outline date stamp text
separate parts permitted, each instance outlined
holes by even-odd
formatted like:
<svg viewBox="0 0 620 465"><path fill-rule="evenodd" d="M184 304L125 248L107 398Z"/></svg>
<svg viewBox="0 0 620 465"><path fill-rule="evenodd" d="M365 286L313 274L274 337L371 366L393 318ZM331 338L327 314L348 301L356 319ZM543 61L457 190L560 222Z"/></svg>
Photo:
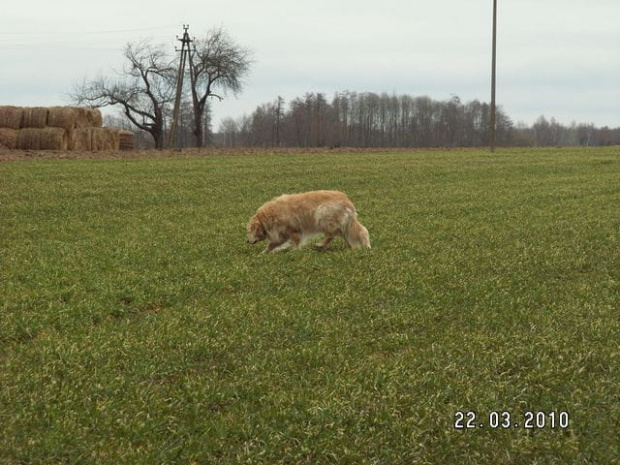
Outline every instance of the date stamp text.
<svg viewBox="0 0 620 465"><path fill-rule="evenodd" d="M557 429L568 429L570 425L570 416L568 411L525 411L518 414L514 414L509 411L492 411L487 414L479 414L474 411L458 411L454 413L454 420L453 425L455 429L463 430L484 429L503 429L520 428L528 430Z"/></svg>

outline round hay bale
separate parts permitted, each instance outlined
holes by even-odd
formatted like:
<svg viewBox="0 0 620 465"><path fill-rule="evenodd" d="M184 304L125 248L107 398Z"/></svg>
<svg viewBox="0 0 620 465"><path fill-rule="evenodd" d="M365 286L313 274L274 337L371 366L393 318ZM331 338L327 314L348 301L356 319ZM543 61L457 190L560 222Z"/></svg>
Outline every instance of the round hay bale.
<svg viewBox="0 0 620 465"><path fill-rule="evenodd" d="M68 132L69 145L68 149L78 151L92 151L92 128L78 128Z"/></svg>
<svg viewBox="0 0 620 465"><path fill-rule="evenodd" d="M0 146L6 147L8 149L13 150L17 148L17 138L18 130L16 129L4 128L0 128Z"/></svg>
<svg viewBox="0 0 620 465"><path fill-rule="evenodd" d="M102 127L103 123L103 117L100 111L101 110L84 107L73 107L73 108L77 115L76 120L76 128L81 128L94 127L98 128Z"/></svg>
<svg viewBox="0 0 620 465"><path fill-rule="evenodd" d="M24 128L42 128L46 127L47 123L48 113L48 109L44 107L27 107L23 109L23 117L21 127Z"/></svg>
<svg viewBox="0 0 620 465"><path fill-rule="evenodd" d="M27 128L19 130L17 137L17 148L23 150L67 150L68 146L68 139L67 130L60 128L55 128L48 127L44 128Z"/></svg>
<svg viewBox="0 0 620 465"><path fill-rule="evenodd" d="M20 129L22 124L23 113L23 109L21 107L11 106L0 106L0 128Z"/></svg>
<svg viewBox="0 0 620 465"><path fill-rule="evenodd" d="M40 142L40 150L57 150L66 151L68 147L68 137L67 130L61 128L48 127L41 129Z"/></svg>
<svg viewBox="0 0 620 465"><path fill-rule="evenodd" d="M89 115L88 118L90 122L90 124L94 127L102 127L103 125L103 117L101 111L97 109L90 109L89 107L87 114Z"/></svg>
<svg viewBox="0 0 620 465"><path fill-rule="evenodd" d="M119 130L110 128L91 128L92 140L92 150L95 151L114 150L118 150L120 142L119 137Z"/></svg>
<svg viewBox="0 0 620 465"><path fill-rule="evenodd" d="M103 128L106 129L106 150L119 150L120 144L120 130L112 128Z"/></svg>
<svg viewBox="0 0 620 465"><path fill-rule="evenodd" d="M40 150L40 130L33 128L26 128L18 131L17 138L17 149L24 150Z"/></svg>
<svg viewBox="0 0 620 465"><path fill-rule="evenodd" d="M77 128L77 120L79 116L78 113L74 107L58 106L54 107L48 107L48 113L47 126L69 129Z"/></svg>
<svg viewBox="0 0 620 465"><path fill-rule="evenodd" d="M105 137L103 128L90 128L89 130L91 134L91 151L99 151L104 150L104 139Z"/></svg>
<svg viewBox="0 0 620 465"><path fill-rule="evenodd" d="M119 150L133 150L135 146L134 139L134 133L130 131L123 131L123 130L119 132Z"/></svg>

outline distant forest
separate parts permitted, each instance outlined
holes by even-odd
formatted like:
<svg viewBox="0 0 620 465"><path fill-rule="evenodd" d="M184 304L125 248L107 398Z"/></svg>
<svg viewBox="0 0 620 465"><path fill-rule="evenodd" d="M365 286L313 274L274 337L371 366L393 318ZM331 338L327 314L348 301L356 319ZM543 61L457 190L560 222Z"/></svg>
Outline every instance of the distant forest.
<svg viewBox="0 0 620 465"><path fill-rule="evenodd" d="M425 97L368 93L340 92L330 102L322 93L309 93L286 104L281 98L259 106L252 114L236 119L228 118L222 121L214 140L220 146L295 147L471 147L489 145L490 105L476 100L464 103L456 96L444 102ZM620 128L596 128L593 124L574 123L567 127L541 116L531 127L521 124L516 125L500 106L497 111L497 145L504 146L590 146L620 144Z"/></svg>
<svg viewBox="0 0 620 465"><path fill-rule="evenodd" d="M280 97L271 102L260 105L251 114L238 118L224 118L215 132L211 126L211 116L208 111L205 123L208 142L221 147L423 147L475 147L489 145L490 105L476 100L464 103L456 96L442 102L425 96L419 97L404 95L348 92L338 92L330 101L324 93L308 93L287 103ZM497 146L597 146L620 145L620 128L596 127L592 124L574 122L568 126L542 116L530 126L521 123L515 124L502 108L497 108ZM177 141L178 147L191 146L191 111L182 109L180 134ZM147 134L137 134L137 147L148 147L152 144ZM112 116L108 124L118 126L130 126Z"/></svg>

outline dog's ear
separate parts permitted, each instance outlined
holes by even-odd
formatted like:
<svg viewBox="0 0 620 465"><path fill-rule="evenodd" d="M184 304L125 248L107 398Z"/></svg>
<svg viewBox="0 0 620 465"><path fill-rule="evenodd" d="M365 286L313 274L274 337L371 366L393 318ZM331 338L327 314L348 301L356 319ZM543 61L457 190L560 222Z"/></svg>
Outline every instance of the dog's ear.
<svg viewBox="0 0 620 465"><path fill-rule="evenodd" d="M260 237L265 238L267 235L266 229L264 227L262 223L258 220L257 222L257 226Z"/></svg>
<svg viewBox="0 0 620 465"><path fill-rule="evenodd" d="M256 237L263 238L266 236L266 232L262 224L258 218L257 217L253 217L250 223L249 228Z"/></svg>

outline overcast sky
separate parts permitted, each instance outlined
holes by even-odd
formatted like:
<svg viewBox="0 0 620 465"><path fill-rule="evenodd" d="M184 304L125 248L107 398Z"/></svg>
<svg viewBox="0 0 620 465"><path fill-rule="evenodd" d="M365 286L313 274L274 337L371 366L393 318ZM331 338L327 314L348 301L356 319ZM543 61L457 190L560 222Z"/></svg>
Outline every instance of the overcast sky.
<svg viewBox="0 0 620 465"><path fill-rule="evenodd" d="M123 45L143 39L168 45L174 51L176 36L182 34L182 24L189 24L191 36L199 36L209 29L222 26L240 44L253 50L255 61L242 94L213 105L215 128L224 116L238 117L281 95L287 102L307 92L324 92L330 100L336 91L381 92L427 96L441 100L457 95L464 101L475 99L490 102L492 0L237 0L119 1L20 0L3 9L0 19L0 105L56 105L69 103L66 96L75 82L121 69ZM497 101L515 122L533 123L541 114L569 125L573 121L620 127L620 0L498 0L498 78Z"/></svg>

